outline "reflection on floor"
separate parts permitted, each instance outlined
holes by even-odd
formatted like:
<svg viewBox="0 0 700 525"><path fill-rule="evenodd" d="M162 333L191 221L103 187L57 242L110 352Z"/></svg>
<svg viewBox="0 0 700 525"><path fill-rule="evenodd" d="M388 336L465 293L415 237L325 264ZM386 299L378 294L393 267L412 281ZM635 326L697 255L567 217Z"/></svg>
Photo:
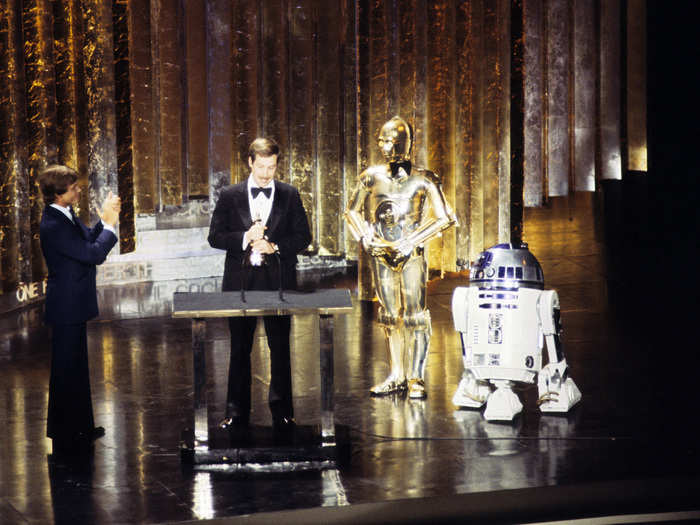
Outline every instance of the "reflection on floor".
<svg viewBox="0 0 700 525"><path fill-rule="evenodd" d="M453 288L468 281L461 275L430 282L428 299L434 325L427 371L427 401L415 401L402 397L370 398L368 388L385 377L387 370L382 334L374 318L374 307L357 303L353 313L338 319L335 330L336 422L350 436L350 455L337 469L296 473L195 472L182 466L178 449L180 432L192 419L192 370L189 321L169 318L170 296L176 287L205 288L213 283L167 283L101 290L102 317L88 326L95 421L106 428L106 436L98 441L90 459L75 466L51 460L51 441L44 438L50 356L46 329L40 325L40 306L0 318L0 523L154 523L224 517L289 509L310 508L616 480L696 476L700 466L699 447L686 430L689 402L683 389L656 373L669 367L650 334L641 293L635 293L635 272L621 271L631 260L610 242L610 224L602 224L595 195L584 194L570 200L554 200L548 208L526 210L525 239L543 267L547 288L557 289L561 300L565 350L573 377L584 395L581 404L567 416L543 416L536 408L536 387L520 391L525 410L513 424L486 423L479 411L456 411L450 401L462 372L459 341L451 322L450 301ZM311 316L300 316L293 323L293 365L296 418L302 425L319 423L319 373L317 351L318 325ZM219 319L207 323L207 352L211 425L223 415L229 337L225 321ZM266 403L269 364L264 353L264 331L258 331L254 352L253 425L271 425ZM354 287L353 274L322 275L321 286Z"/></svg>

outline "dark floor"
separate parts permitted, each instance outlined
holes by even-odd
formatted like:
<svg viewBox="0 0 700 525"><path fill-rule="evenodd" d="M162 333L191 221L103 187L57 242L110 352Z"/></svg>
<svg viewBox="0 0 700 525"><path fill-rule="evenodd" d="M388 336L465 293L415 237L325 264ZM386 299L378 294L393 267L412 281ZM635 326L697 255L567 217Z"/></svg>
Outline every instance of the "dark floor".
<svg viewBox="0 0 700 525"><path fill-rule="evenodd" d="M429 304L434 324L427 373L427 401L411 401L399 398L369 398L368 388L387 374L382 335L371 309L356 303L353 313L338 319L335 332L336 424L349 435L350 455L337 469L289 474L238 472L194 471L182 465L178 449L181 429L192 424L192 365L190 322L169 318L172 284L101 290L102 318L89 324L90 363L96 424L106 427L106 436L97 441L91 462L77 466L51 460L51 441L44 437L50 357L47 331L40 324L40 305L0 319L0 524L32 523L158 523L228 517L295 509L344 506L406 500L422 502L439 517L446 498L478 493L502 506L514 490L589 486L615 482L615 489L640 494L638 484L646 480L667 481L676 493L698 481L700 450L694 429L697 396L676 343L666 345L644 284L641 241L635 237L636 228L610 211L619 204L612 189L605 195L580 194L570 199L554 199L547 208L526 210L524 236L543 268L547 287L557 289L561 302L565 349L572 376L584 395L580 405L567 416L543 416L536 410L536 388L523 388L524 413L512 424L487 424L479 411L456 411L450 401L462 372L459 340L452 326L450 303L453 288L466 282L464 277L449 277L429 283ZM301 316L293 324L293 365L296 419L303 425L319 422L318 326L310 316ZM210 424L222 416L226 380L228 337L226 323L221 319L208 322L208 363L210 375ZM270 425L265 396L269 365L261 349L265 336L258 333L254 358L253 425ZM648 508L642 503L627 511L700 509L691 497L667 508ZM354 287L352 274L324 278L324 286ZM372 509L348 522L381 520ZM309 521L331 521L330 513ZM399 505L387 512L400 516Z"/></svg>

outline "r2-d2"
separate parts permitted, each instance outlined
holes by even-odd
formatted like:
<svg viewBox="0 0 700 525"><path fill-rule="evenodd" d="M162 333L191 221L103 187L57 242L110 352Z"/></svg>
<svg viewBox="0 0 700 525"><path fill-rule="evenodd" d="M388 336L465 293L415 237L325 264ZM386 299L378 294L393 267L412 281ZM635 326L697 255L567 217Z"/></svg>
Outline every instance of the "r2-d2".
<svg viewBox="0 0 700 525"><path fill-rule="evenodd" d="M537 260L524 243L519 246L508 244L498 244L481 253L479 260L473 265L470 274L470 287L457 287L453 293L452 308L454 324L461 337L464 373L452 401L458 407L479 408L486 404L484 415L486 420L511 421L522 409L522 403L512 389L515 382L533 383L537 377L539 396L538 404L542 412L565 413L581 399L581 393L569 376L560 338L560 312L558 294L553 290L544 290L543 272ZM547 364L542 368L542 352L545 339L547 347Z"/></svg>

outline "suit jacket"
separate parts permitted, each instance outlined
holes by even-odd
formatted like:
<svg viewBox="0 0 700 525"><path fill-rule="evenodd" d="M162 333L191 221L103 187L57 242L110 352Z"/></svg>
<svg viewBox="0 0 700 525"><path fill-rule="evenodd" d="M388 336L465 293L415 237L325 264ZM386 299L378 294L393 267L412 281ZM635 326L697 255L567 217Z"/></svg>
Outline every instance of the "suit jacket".
<svg viewBox="0 0 700 525"><path fill-rule="evenodd" d="M253 225L247 193L247 180L241 183L226 187L222 191L213 213L208 238L210 245L215 248L226 250L225 268L222 287L223 291L239 290L241 285L241 269L244 253L242 247L243 235ZM296 289L296 269L297 255L311 243L311 236L307 217L298 191L291 185L275 180L275 188L273 204L266 225L266 235L269 241L278 245L280 258L282 277L282 284L285 289ZM276 289L278 279L268 279L270 289Z"/></svg>
<svg viewBox="0 0 700 525"><path fill-rule="evenodd" d="M57 209L47 205L44 209L40 225L40 236L41 246L48 269L48 277L45 307L45 321L49 324L75 324L84 322L97 316L98 312L96 288L96 265L101 264L117 241L117 237L110 231L104 229L101 220L90 230L74 215L75 224Z"/></svg>

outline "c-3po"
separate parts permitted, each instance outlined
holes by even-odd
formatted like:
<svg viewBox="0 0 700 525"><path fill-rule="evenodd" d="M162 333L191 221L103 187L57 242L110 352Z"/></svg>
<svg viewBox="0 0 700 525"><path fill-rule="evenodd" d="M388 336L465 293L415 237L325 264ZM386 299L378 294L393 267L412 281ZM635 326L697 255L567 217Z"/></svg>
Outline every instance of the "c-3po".
<svg viewBox="0 0 700 525"><path fill-rule="evenodd" d="M395 116L383 125L376 139L387 164L371 166L361 173L359 182L350 199L344 215L351 233L370 255L374 286L380 305L378 319L385 332L390 364L390 374L383 382L372 387L370 391L375 395L384 395L407 390L410 397L416 399L426 398L424 374L431 333L430 315L426 305L427 264L424 253L424 243L457 222L441 191L439 178L431 171L411 165L412 130L404 119Z"/></svg>

